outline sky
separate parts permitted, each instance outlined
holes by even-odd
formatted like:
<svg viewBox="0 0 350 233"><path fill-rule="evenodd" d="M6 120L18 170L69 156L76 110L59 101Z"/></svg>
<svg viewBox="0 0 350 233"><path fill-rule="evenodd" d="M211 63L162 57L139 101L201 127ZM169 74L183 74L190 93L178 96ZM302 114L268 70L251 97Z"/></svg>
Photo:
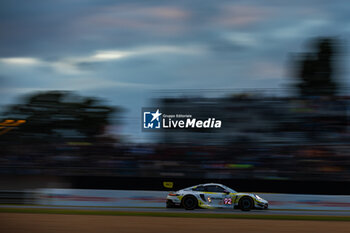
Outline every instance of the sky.
<svg viewBox="0 0 350 233"><path fill-rule="evenodd" d="M126 110L124 116L123 134L135 140L142 140L140 116L141 107L150 106L151 98L159 91L196 89L205 89L278 88L285 87L292 81L291 62L293 55L304 51L310 39L321 36L335 36L345 43L350 34L350 5L347 0L330 1L300 0L291 1L273 0L266 1L254 0L235 1L189 0L168 1L164 0L130 0L126 1L108 0L59 0L55 1L39 0L0 0L0 106L16 102L19 97L36 91L55 90L72 90L83 96L94 96L105 100L109 104L122 107ZM349 62L344 55L344 68Z"/></svg>

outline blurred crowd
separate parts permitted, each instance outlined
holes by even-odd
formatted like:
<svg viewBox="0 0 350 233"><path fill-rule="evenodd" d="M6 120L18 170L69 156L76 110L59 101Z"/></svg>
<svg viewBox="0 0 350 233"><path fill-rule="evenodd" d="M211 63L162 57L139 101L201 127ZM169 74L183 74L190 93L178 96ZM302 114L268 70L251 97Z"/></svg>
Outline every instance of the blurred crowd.
<svg viewBox="0 0 350 233"><path fill-rule="evenodd" d="M64 145L23 145L19 148L15 145L9 146L3 151L0 161L0 174L14 174L27 175L31 174L54 175L95 175L145 177L180 177L203 178L244 179L330 180L350 180L350 162L348 153L350 145L277 146L269 147L248 146L243 144L227 146L193 146L187 144L175 145L160 144L156 145L135 144L119 145L110 145L102 143L95 145L85 144L81 145L73 143Z"/></svg>

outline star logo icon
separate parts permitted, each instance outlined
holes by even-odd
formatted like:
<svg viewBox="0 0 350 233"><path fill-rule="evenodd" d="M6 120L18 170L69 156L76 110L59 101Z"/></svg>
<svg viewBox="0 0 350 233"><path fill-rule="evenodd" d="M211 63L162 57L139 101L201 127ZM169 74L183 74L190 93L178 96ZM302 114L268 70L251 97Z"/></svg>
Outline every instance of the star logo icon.
<svg viewBox="0 0 350 233"><path fill-rule="evenodd" d="M158 110L154 113L151 113L152 117L153 115L151 122L153 122L155 120L159 121L159 116L163 115L161 114L163 113L159 113L159 109L156 109Z"/></svg>
<svg viewBox="0 0 350 233"><path fill-rule="evenodd" d="M143 109L143 129L161 129L162 127L161 121L162 115L162 114L159 109L155 110L153 107L153 111L148 110L149 108L147 109Z"/></svg>

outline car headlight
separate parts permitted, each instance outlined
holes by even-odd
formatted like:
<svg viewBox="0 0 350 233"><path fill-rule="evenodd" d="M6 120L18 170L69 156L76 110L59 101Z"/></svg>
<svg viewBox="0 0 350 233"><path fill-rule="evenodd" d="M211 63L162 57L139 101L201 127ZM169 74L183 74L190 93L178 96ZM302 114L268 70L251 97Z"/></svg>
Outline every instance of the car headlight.
<svg viewBox="0 0 350 233"><path fill-rule="evenodd" d="M256 199L261 201L265 200L260 197L261 196L256 195L255 194Z"/></svg>

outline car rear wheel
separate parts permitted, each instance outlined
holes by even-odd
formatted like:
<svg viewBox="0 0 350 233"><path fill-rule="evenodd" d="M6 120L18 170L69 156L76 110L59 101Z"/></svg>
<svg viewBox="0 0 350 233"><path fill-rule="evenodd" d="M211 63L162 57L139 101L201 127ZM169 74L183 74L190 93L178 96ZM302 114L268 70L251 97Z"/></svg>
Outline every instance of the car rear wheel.
<svg viewBox="0 0 350 233"><path fill-rule="evenodd" d="M239 202L239 208L243 211L247 211L251 210L254 206L254 202L253 202L252 198L248 197L242 197Z"/></svg>
<svg viewBox="0 0 350 233"><path fill-rule="evenodd" d="M197 199L193 196L185 196L182 200L182 206L187 210L192 210L196 208L198 204L198 203Z"/></svg>

